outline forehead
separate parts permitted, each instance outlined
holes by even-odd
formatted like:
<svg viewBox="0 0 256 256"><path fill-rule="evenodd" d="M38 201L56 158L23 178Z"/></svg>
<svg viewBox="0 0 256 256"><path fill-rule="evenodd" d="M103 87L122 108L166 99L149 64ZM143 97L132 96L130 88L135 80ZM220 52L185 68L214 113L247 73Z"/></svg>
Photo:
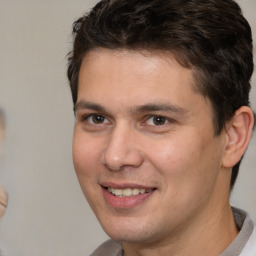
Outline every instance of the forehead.
<svg viewBox="0 0 256 256"><path fill-rule="evenodd" d="M196 84L193 70L184 67L178 63L173 55L169 52L155 52L151 53L146 51L111 50L105 49L97 49L91 51L84 57L79 74L78 101L84 99L111 106L115 102L120 101L122 105L131 106L132 104L141 105L151 103L157 103L161 102L174 104L183 108L190 108L190 104L195 104L199 98L202 104L208 104L208 100L198 93L196 89Z"/></svg>
<svg viewBox="0 0 256 256"><path fill-rule="evenodd" d="M172 82L172 81L177 80L181 85L189 81L191 88L195 88L196 86L195 80L193 75L195 70L185 68L177 62L172 53L165 51L156 51L150 52L146 50L137 51L127 50L111 50L103 48L97 48L88 52L83 59L79 74L79 79L78 83L80 86L84 82L91 82L95 81L99 85L103 83L105 86L110 85L115 80L120 80L120 87L123 87L125 82L129 79L134 80L138 79L136 86L139 90L139 85L143 86L145 81L150 86L149 80L158 84L158 90L163 90L163 82L164 80ZM172 74L169 74L170 69L175 70ZM101 78L107 79L105 81Z"/></svg>

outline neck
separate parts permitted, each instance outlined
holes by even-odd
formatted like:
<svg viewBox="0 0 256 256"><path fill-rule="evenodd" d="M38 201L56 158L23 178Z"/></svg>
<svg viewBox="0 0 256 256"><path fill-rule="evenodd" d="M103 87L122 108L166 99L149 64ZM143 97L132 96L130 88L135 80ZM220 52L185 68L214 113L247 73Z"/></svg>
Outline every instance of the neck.
<svg viewBox="0 0 256 256"><path fill-rule="evenodd" d="M218 255L226 249L230 243L234 240L238 233L230 206L227 203L225 207L219 207L219 209L210 209L209 214L199 214L198 219L193 221L185 224L184 227L177 230L171 235L163 240L145 244L123 243L123 245L125 256L158 256L162 255L183 256L187 255L191 256L206 255ZM209 216L206 218L204 217L200 218L200 216Z"/></svg>

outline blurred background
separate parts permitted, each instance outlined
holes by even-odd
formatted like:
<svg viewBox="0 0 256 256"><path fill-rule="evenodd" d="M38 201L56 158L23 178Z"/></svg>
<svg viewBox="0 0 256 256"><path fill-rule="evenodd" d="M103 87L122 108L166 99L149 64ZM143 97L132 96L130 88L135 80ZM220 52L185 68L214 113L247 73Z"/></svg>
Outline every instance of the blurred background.
<svg viewBox="0 0 256 256"><path fill-rule="evenodd" d="M71 97L66 76L67 61L66 56L72 46L71 28L74 21L92 7L98 1L94 0L47 0L43 1L25 0L0 0L0 108L4 110L6 118L6 133L4 145L0 157L0 180L9 195L9 204L5 215L0 222L0 245L3 255L12 256L49 256L88 255L98 245L107 238L87 204L81 191L72 164L71 149L74 120ZM256 161L256 135L255 132L242 165L239 177L231 198L232 204L248 211L256 221L256 173L255 169ZM245 16L251 24L256 42L256 0L239 0ZM251 100L254 111L256 110L256 73L253 74Z"/></svg>

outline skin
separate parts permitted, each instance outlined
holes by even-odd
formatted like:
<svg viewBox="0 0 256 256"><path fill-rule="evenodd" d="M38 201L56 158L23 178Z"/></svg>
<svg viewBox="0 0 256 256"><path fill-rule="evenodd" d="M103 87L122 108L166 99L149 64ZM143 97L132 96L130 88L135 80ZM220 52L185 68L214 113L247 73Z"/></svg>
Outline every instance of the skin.
<svg viewBox="0 0 256 256"><path fill-rule="evenodd" d="M214 135L212 107L209 100L196 92L193 71L178 64L170 53L166 54L98 49L90 52L84 58L79 75L78 101L75 107L76 117L73 145L73 156L75 169L83 192L103 228L110 237L122 242L126 256L145 255L219 255L231 242L237 234L229 202L229 187L231 167L223 164L226 160L226 152L231 138L225 130L218 136ZM106 185L118 188L135 187L144 187L153 189L146 198L136 200L132 197L117 202L105 189Z"/></svg>
<svg viewBox="0 0 256 256"><path fill-rule="evenodd" d="M0 220L4 215L6 210L8 198L7 200L7 192L6 194L5 190L1 184L0 185Z"/></svg>
<svg viewBox="0 0 256 256"><path fill-rule="evenodd" d="M7 194L3 186L0 183L0 219L4 216L7 205L8 199ZM4 137L4 127L0 119L0 151L1 149L2 144Z"/></svg>

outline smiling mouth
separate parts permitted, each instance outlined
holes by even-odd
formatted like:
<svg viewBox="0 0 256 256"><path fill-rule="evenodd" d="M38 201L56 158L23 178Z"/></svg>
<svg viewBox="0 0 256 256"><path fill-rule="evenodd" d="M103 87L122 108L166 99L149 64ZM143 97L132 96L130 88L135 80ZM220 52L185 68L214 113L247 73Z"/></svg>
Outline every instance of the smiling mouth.
<svg viewBox="0 0 256 256"><path fill-rule="evenodd" d="M149 189L133 188L128 188L120 189L108 187L109 188L105 188L113 195L119 197L127 197L136 196L140 194L144 194L148 193L153 192L154 189Z"/></svg>

